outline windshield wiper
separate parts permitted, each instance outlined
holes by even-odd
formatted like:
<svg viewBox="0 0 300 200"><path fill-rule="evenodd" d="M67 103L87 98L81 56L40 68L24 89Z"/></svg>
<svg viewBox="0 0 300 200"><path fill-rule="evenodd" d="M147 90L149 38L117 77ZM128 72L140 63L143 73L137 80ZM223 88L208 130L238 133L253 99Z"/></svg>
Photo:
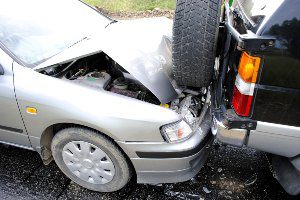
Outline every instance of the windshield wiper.
<svg viewBox="0 0 300 200"><path fill-rule="evenodd" d="M117 20L113 20L104 27L106 28L112 24L118 22Z"/></svg>

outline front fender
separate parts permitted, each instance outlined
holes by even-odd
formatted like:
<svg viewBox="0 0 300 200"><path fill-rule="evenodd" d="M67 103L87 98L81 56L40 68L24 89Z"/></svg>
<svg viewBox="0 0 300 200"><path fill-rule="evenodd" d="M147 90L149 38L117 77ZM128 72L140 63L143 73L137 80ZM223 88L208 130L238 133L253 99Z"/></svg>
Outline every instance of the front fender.
<svg viewBox="0 0 300 200"><path fill-rule="evenodd" d="M42 133L45 129L53 124L62 123L73 123L83 125L100 131L117 141L148 141L159 142L163 141L159 129L162 125L174 122L180 120L179 115L168 109L148 103L102 90L97 90L75 84L68 81L47 76L30 69L22 67L14 62L15 86L16 94L18 102L28 134L32 137L40 138ZM32 115L27 113L25 108L29 106L37 108L37 115Z"/></svg>

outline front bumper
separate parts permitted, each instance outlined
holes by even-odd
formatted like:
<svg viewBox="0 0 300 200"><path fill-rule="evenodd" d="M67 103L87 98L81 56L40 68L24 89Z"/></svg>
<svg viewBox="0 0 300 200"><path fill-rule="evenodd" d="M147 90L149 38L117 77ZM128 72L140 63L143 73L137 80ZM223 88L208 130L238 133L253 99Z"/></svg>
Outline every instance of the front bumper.
<svg viewBox="0 0 300 200"><path fill-rule="evenodd" d="M209 113L207 115L199 127L191 137L184 141L176 143L171 143L163 142L159 143L139 142L120 142L118 143L128 155L135 169L137 176L137 183L149 183L153 184L164 183L182 182L190 179L198 173L205 162L210 151L210 148L214 138L210 131L211 127L211 118Z"/></svg>

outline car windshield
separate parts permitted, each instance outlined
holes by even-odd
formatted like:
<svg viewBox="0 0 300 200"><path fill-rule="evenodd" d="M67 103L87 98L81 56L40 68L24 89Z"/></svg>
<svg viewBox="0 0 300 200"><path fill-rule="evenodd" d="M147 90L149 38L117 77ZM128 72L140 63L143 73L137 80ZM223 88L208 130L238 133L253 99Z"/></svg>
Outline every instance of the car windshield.
<svg viewBox="0 0 300 200"><path fill-rule="evenodd" d="M43 62L49 58L61 52L75 44L85 39L87 36L92 34L99 30L101 30L112 21L78 0L0 0L0 41L12 54L28 67L33 67Z"/></svg>
<svg viewBox="0 0 300 200"><path fill-rule="evenodd" d="M260 25L265 18L271 16L274 11L281 5L284 0L236 0L234 3L234 7L239 6L242 10L248 20L251 24L251 25L255 27Z"/></svg>

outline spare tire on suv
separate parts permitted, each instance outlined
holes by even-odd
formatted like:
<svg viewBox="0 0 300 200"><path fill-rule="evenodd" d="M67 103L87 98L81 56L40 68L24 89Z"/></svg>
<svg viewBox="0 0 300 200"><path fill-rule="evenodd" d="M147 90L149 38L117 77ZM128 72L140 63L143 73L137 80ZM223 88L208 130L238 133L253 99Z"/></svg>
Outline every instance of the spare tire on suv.
<svg viewBox="0 0 300 200"><path fill-rule="evenodd" d="M216 51L219 28L220 12L221 0L177 0L173 31L173 71L174 77L178 85L194 87L207 87L210 83L212 78L215 60Z"/></svg>

